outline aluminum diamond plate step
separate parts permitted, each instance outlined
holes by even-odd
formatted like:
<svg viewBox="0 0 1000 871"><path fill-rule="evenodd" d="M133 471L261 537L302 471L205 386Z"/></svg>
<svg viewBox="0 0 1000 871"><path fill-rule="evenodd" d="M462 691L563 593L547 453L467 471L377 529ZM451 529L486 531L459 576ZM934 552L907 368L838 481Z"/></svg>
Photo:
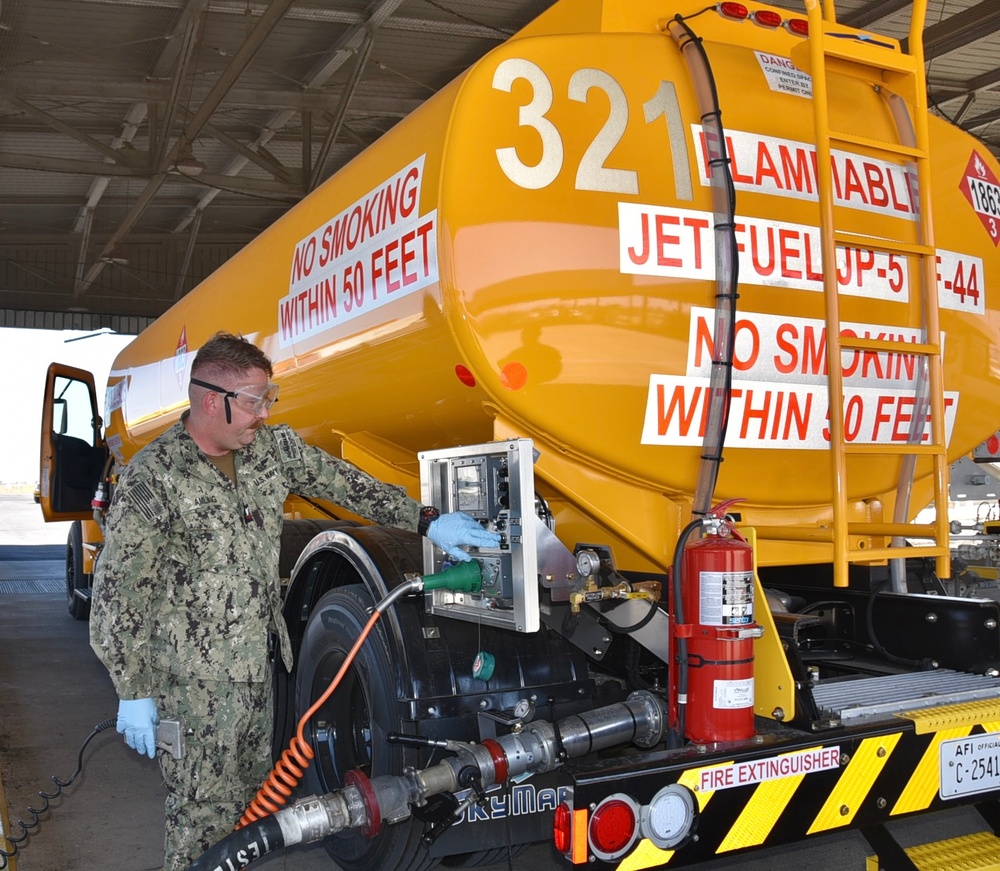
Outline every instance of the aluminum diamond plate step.
<svg viewBox="0 0 1000 871"><path fill-rule="evenodd" d="M867 718L883 718L897 713L979 700L1000 699L1000 677L966 673L945 669L931 671L821 683L812 687L813 698L823 714L846 723Z"/></svg>

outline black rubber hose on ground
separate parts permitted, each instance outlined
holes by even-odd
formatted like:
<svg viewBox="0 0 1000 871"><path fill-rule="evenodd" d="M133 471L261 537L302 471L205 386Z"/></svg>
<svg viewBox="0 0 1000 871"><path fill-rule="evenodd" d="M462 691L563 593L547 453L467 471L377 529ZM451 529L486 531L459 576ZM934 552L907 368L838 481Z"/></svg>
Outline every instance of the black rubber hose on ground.
<svg viewBox="0 0 1000 871"><path fill-rule="evenodd" d="M275 816L271 815L256 821L232 833L209 849L200 857L188 866L187 871L234 871L245 868L268 853L283 849L284 840L279 823Z"/></svg>

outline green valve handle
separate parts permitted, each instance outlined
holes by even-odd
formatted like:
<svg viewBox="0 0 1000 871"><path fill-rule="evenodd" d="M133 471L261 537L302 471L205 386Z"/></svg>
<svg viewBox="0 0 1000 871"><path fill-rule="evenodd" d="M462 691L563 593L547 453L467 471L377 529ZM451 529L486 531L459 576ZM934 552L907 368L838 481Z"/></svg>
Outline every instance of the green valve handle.
<svg viewBox="0 0 1000 871"><path fill-rule="evenodd" d="M446 569L438 573L423 575L423 590L447 589L464 592L478 592L482 587L482 578L480 566L476 560L470 560Z"/></svg>

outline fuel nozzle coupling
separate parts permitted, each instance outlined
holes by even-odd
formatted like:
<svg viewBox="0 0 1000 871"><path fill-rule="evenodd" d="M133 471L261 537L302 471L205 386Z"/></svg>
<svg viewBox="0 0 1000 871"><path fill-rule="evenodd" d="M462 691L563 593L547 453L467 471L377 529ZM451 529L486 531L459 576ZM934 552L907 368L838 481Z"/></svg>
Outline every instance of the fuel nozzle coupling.
<svg viewBox="0 0 1000 871"><path fill-rule="evenodd" d="M427 574L422 577L424 590L448 589L453 591L474 593L480 591L482 587L482 577L480 565L476 560L469 560L445 569L439 573Z"/></svg>

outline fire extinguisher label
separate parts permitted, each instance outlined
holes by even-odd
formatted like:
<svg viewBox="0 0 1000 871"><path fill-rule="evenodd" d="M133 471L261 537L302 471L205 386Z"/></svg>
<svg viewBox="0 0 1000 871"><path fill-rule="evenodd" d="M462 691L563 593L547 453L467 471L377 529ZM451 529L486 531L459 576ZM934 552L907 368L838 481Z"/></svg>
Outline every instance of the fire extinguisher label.
<svg viewBox="0 0 1000 871"><path fill-rule="evenodd" d="M718 709L738 709L752 707L754 703L754 682L752 678L737 680L714 680L713 697L713 708Z"/></svg>
<svg viewBox="0 0 1000 871"><path fill-rule="evenodd" d="M726 572L702 571L700 575L700 609L699 624L713 626L723 626L749 624L753 622L753 576L751 571Z"/></svg>

